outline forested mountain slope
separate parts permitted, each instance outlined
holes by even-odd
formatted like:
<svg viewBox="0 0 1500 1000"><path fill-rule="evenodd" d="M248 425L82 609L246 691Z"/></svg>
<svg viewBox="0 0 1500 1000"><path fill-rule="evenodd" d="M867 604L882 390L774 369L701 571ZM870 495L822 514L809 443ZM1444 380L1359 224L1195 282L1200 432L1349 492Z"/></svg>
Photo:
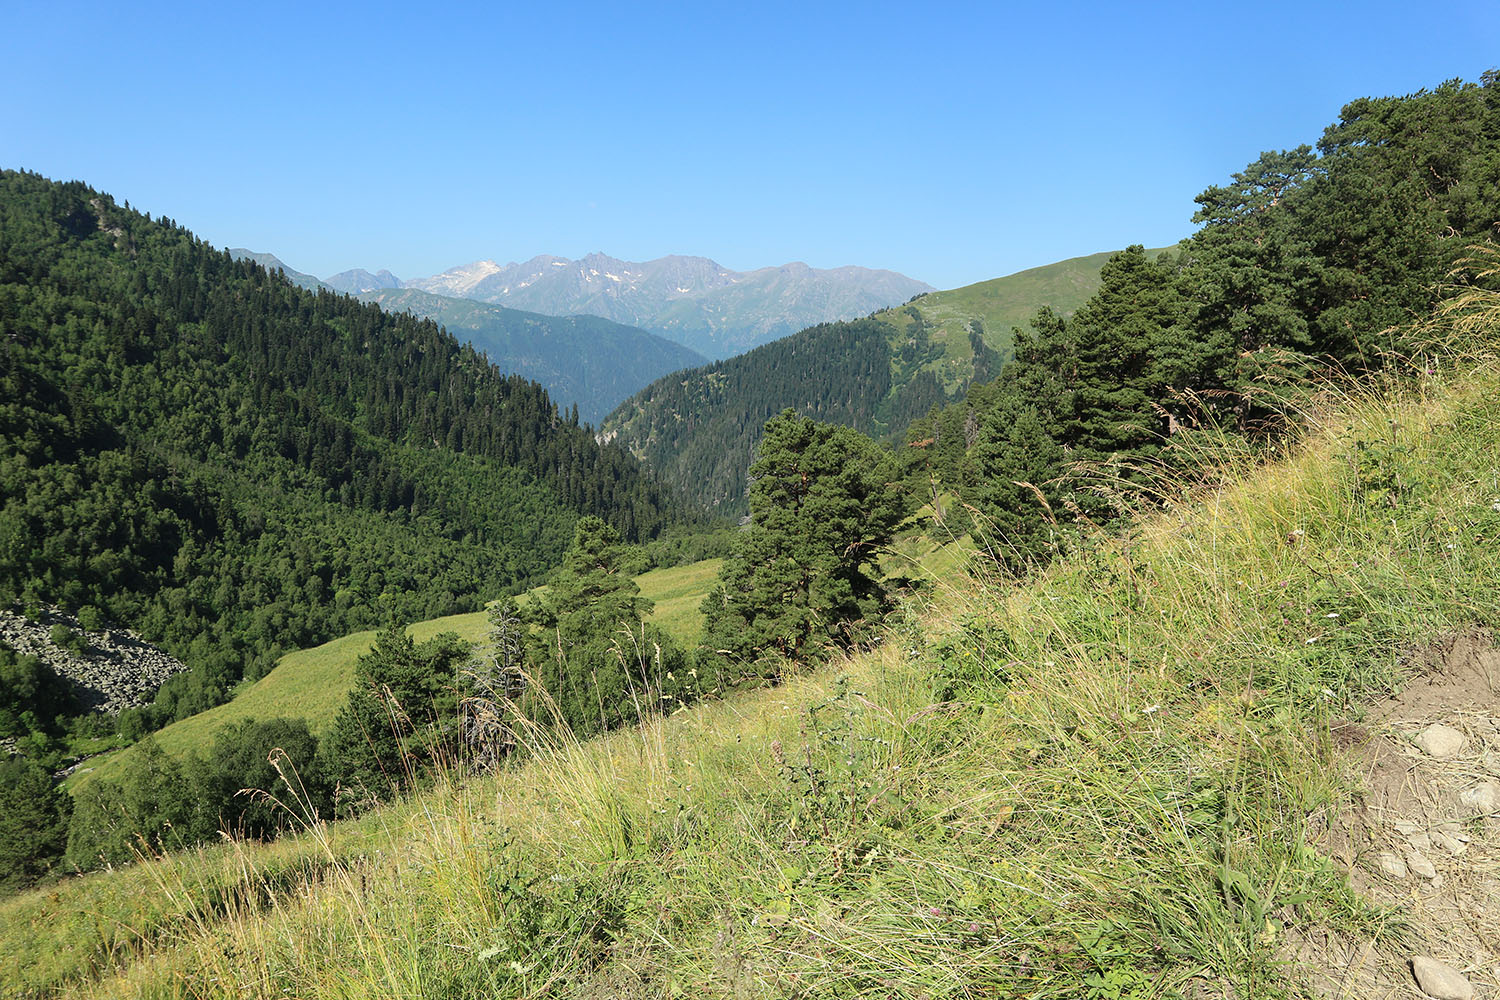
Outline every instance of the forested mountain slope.
<svg viewBox="0 0 1500 1000"><path fill-rule="evenodd" d="M1068 314L1098 289L1099 272L1109 253L1063 261L958 289L928 293L864 319L818 325L731 359L661 378L622 404L602 425L606 435L619 440L672 485L713 510L735 515L745 512L746 476L764 421L788 407L820 420L841 423L877 437L900 436L911 421L960 395L971 382L992 379L1011 353L1011 329L1045 305Z"/></svg>
<svg viewBox="0 0 1500 1000"><path fill-rule="evenodd" d="M469 341L503 372L518 374L539 382L564 412L575 405L582 420L596 425L623 400L661 375L702 364L705 357L678 343L640 329L590 315L550 316L406 288L384 288L360 293L360 300L377 303L390 312L407 312L436 321L461 340Z"/></svg>
<svg viewBox="0 0 1500 1000"><path fill-rule="evenodd" d="M891 386L891 356L887 325L868 319L813 327L731 359L658 379L620 406L602 425L603 438L626 445L666 482L716 513L738 515L746 510L746 475L766 421L789 406L816 419L868 430L876 426L879 406Z"/></svg>
<svg viewBox="0 0 1500 1000"><path fill-rule="evenodd" d="M0 601L78 609L132 627L194 668L172 682L180 702L167 717L212 704L251 661L267 666L278 653L371 625L392 614L412 619L475 608L482 599L520 586L557 562L581 513L598 514L632 540L651 537L684 512L621 449L598 446L587 430L562 417L540 386L518 376L507 377L430 321L391 315L337 293L306 291L253 263L213 249L170 220L144 217L80 183L56 183L26 172L5 171L0 183Z"/></svg>

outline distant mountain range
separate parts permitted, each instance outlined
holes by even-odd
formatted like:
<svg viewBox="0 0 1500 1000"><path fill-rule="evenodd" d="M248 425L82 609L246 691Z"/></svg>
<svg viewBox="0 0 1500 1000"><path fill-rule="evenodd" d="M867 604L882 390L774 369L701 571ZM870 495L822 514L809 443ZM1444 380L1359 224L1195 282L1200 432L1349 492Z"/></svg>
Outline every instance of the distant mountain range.
<svg viewBox="0 0 1500 1000"><path fill-rule="evenodd" d="M402 282L388 270L383 269L373 274L363 269L352 269L326 278L323 283L332 289L355 295L386 289L397 289L402 287Z"/></svg>
<svg viewBox="0 0 1500 1000"><path fill-rule="evenodd" d="M467 299L548 316L596 316L659 335L710 359L727 358L820 323L853 319L899 305L934 289L930 285L891 271L851 266L820 270L798 262L744 272L730 270L707 258L673 255L642 263L624 261L597 252L575 261L547 254L503 266L490 259L454 267L431 277L403 280L387 270L350 269L322 279L290 268L273 255L236 248L229 252L284 271L295 284L361 296L392 290L415 290L449 298ZM504 359L492 353L492 359L504 367Z"/></svg>
<svg viewBox="0 0 1500 1000"><path fill-rule="evenodd" d="M818 323L859 317L903 302L933 287L895 272L851 266L824 270L797 263L738 273L704 257L670 256L642 263L628 262L598 253L576 260L542 254L523 263L502 265L489 259L455 267L435 276L402 281L386 271L349 270L325 279L327 286L356 295L391 288L416 289L444 296L470 299L554 316L595 315L657 333L711 358L729 357Z"/></svg>

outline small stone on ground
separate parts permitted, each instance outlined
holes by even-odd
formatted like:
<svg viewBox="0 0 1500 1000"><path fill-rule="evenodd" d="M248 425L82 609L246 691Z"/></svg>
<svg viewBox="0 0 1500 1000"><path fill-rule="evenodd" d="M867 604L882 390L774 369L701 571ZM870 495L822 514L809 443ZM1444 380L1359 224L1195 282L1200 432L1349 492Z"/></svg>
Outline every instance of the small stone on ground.
<svg viewBox="0 0 1500 1000"><path fill-rule="evenodd" d="M1412 971L1419 987L1433 1000L1472 1000L1475 991L1469 980L1457 970L1443 963L1424 956L1414 956L1411 960Z"/></svg>
<svg viewBox="0 0 1500 1000"><path fill-rule="evenodd" d="M1433 879L1437 877L1437 872L1432 862L1419 851L1415 850L1409 850L1405 859L1408 867L1411 872L1422 878Z"/></svg>
<svg viewBox="0 0 1500 1000"><path fill-rule="evenodd" d="M1485 781L1460 793L1460 801L1464 806L1486 815L1500 811L1500 782L1492 781Z"/></svg>
<svg viewBox="0 0 1500 1000"><path fill-rule="evenodd" d="M1435 758L1444 759L1456 756L1465 741L1463 733L1451 727L1440 724L1432 724L1420 732L1415 739L1416 745L1426 753Z"/></svg>

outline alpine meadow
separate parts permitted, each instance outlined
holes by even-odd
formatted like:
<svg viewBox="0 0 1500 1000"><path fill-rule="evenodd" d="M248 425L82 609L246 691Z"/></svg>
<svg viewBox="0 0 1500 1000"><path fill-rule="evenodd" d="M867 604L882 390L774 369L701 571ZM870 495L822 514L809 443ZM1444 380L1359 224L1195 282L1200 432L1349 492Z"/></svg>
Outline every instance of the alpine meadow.
<svg viewBox="0 0 1500 1000"><path fill-rule="evenodd" d="M1500 996L1500 71L1397 95L1344 96L1320 134L1293 135L1179 203L1190 233L1088 246L941 290L883 266L874 224L843 235L873 259L842 267L689 257L644 240L606 255L496 257L409 281L351 266L322 280L138 208L127 197L23 163L0 169L0 994L22 998L1078 998L1082 1000ZM684 161L671 195L761 202L742 176L695 175L714 147L693 115L749 121L732 86L712 106L681 93L683 135L604 133L588 158L579 217L603 232L627 215L616 193L658 169L630 159L656 144ZM361 157L474 156L480 142L434 104ZM454 217L504 246L551 197L552 181L508 203L505 228L483 213L515 192L472 189ZM347 239L385 253L370 231L425 233L404 205L444 193L427 175L362 206L370 222ZM935 227L933 203L866 198L884 229ZM518 172L548 147L519 129L506 133ZM275 247L318 261L314 218ZM659 197L652 224L677 224L693 210ZM833 154L803 133L799 170ZM525 104L509 75L485 99ZM935 139L907 121L885 144Z"/></svg>

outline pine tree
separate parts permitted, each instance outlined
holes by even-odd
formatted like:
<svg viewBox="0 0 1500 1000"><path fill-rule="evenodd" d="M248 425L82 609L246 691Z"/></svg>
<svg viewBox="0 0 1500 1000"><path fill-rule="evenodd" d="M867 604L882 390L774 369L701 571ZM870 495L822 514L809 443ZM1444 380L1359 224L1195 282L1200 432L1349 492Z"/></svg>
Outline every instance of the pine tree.
<svg viewBox="0 0 1500 1000"><path fill-rule="evenodd" d="M72 800L65 792L55 786L49 774L35 762L17 756L0 762L0 892L25 888L51 869L64 853Z"/></svg>
<svg viewBox="0 0 1500 1000"><path fill-rule="evenodd" d="M392 623L380 633L372 650L357 662L355 685L319 748L321 769L327 780L338 784L337 811L347 813L412 785L435 758L452 758L456 749L458 671L469 655L469 645L450 632L417 644L400 624Z"/></svg>
<svg viewBox="0 0 1500 1000"><path fill-rule="evenodd" d="M846 646L857 637L859 624L876 620L884 610L887 595L879 579L878 558L908 510L894 457L851 428L818 423L787 410L767 423L750 477L751 523L722 569L720 583L705 601L706 645L713 655L727 659L731 675L776 677L776 658L795 662L822 656L830 646Z"/></svg>
<svg viewBox="0 0 1500 1000"><path fill-rule="evenodd" d="M1002 411L992 412L974 459L983 481L976 500L986 522L978 533L998 562L1017 573L1034 564L1045 563L1058 549L1057 515L1061 512L1060 493L1056 482L1063 472L1064 451L1046 431L1034 408L1028 407L1012 420Z"/></svg>
<svg viewBox="0 0 1500 1000"><path fill-rule="evenodd" d="M614 529L598 518L584 517L576 526L573 544L545 593L524 611L524 619L533 626L527 654L543 690L530 692L524 703L533 717L545 721L551 713L580 736L604 731L638 719L643 712L654 710L664 698L675 699L682 694L688 678L686 657L676 643L658 627L645 622L653 607L629 576L630 552Z"/></svg>

